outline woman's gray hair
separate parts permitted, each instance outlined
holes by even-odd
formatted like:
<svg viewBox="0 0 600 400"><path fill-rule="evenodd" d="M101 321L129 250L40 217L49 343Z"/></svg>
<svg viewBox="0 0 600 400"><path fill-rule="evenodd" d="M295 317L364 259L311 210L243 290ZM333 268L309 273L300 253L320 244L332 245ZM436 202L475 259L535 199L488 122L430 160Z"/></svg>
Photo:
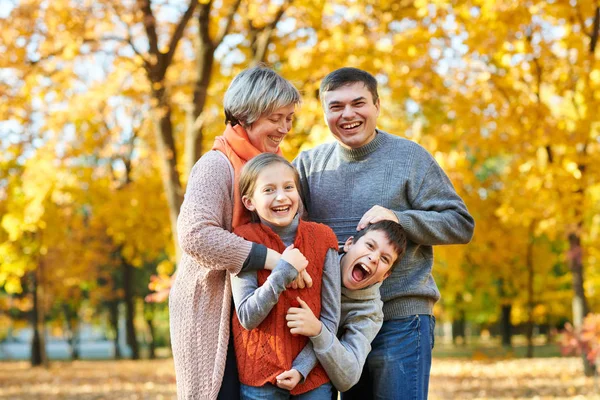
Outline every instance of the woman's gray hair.
<svg viewBox="0 0 600 400"><path fill-rule="evenodd" d="M245 127L250 126L263 115L267 115L278 109L292 104L297 105L302 101L299 91L288 81L271 69L262 65L259 65L242 71L233 79L226 92L223 100L226 122L233 125L240 124Z"/></svg>

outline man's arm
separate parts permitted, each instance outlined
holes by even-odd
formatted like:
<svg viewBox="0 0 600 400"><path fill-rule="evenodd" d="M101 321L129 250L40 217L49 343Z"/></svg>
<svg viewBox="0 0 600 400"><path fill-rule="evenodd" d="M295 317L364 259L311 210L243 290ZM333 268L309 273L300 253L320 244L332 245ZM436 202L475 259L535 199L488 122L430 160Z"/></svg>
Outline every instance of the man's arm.
<svg viewBox="0 0 600 400"><path fill-rule="evenodd" d="M404 211L395 211L398 221L407 234L408 239L418 244L429 245L456 244L465 244L471 240L474 229L474 219L469 213L465 204L456 192L450 180L435 160L431 157L430 164L418 190L414 191L415 195L410 198L412 209Z"/></svg>
<svg viewBox="0 0 600 400"><path fill-rule="evenodd" d="M299 209L300 215L303 219L308 220L309 213L311 205L310 202L310 188L308 182L307 170L309 166L307 164L308 158L304 152L295 158L292 163L298 172L299 173L301 188L302 207Z"/></svg>
<svg viewBox="0 0 600 400"><path fill-rule="evenodd" d="M409 240L419 245L465 244L471 240L474 229L474 221L462 199L457 194L451 182L442 169L430 155L429 160L423 179L417 182L409 181L407 191L412 208L404 211L391 210L378 205L374 206L363 215L357 227L358 231L364 228L369 224L384 220L392 220L397 222L403 227Z"/></svg>

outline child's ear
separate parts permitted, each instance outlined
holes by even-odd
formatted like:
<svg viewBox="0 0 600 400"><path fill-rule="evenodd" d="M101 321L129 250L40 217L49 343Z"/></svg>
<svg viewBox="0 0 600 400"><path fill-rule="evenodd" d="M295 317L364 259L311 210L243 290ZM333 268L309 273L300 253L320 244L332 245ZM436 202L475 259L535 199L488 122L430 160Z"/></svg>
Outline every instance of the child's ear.
<svg viewBox="0 0 600 400"><path fill-rule="evenodd" d="M242 197L242 201L243 205L250 211L253 212L257 209L256 208L252 203L252 199L249 196L245 195Z"/></svg>
<svg viewBox="0 0 600 400"><path fill-rule="evenodd" d="M391 274L392 273L391 268L384 274L386 275L384 275L382 280L384 280L388 278Z"/></svg>
<svg viewBox="0 0 600 400"><path fill-rule="evenodd" d="M346 252L347 253L352 245L353 245L353 238L352 236L348 238L344 244L343 248L344 252Z"/></svg>

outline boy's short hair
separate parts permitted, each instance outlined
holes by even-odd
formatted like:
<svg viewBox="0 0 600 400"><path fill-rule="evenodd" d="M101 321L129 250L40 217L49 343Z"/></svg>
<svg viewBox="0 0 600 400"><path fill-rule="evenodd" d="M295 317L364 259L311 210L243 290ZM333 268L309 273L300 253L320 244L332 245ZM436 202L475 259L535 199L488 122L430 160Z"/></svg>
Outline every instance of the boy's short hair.
<svg viewBox="0 0 600 400"><path fill-rule="evenodd" d="M355 234L353 238L353 244L356 244L360 238L370 231L379 231L383 232L396 252L397 256L396 261L401 259L405 252L407 243L405 231L399 223L389 220L384 220L369 225L365 228ZM390 269L390 273L394 269L398 262L395 262Z"/></svg>
<svg viewBox="0 0 600 400"><path fill-rule="evenodd" d="M378 84L376 78L368 72L357 68L345 67L336 70L330 73L322 80L319 91L319 95L321 99L325 92L337 90L341 87L354 84L355 83L363 83L372 96L373 103L376 104L379 97L377 87Z"/></svg>

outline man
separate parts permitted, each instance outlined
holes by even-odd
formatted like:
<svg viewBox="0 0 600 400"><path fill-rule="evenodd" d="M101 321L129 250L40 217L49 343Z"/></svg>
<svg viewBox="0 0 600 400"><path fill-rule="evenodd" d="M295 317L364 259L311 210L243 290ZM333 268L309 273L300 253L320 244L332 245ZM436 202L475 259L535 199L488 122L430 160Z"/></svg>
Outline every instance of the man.
<svg viewBox="0 0 600 400"><path fill-rule="evenodd" d="M391 275L381 286L384 316L384 325L374 341L359 383L344 394L344 398L427 399L434 326L433 307L440 295L432 275L433 245L468 243L473 235L474 221L446 175L429 153L418 144L376 129L380 106L376 80L370 73L354 68L342 68L329 74L321 83L320 94L327 124L337 143L325 144L300 154L294 162L300 173L303 189L304 201L310 220L330 225L342 244L358 230L381 220L391 220L399 223L405 231L408 239L406 253Z"/></svg>

